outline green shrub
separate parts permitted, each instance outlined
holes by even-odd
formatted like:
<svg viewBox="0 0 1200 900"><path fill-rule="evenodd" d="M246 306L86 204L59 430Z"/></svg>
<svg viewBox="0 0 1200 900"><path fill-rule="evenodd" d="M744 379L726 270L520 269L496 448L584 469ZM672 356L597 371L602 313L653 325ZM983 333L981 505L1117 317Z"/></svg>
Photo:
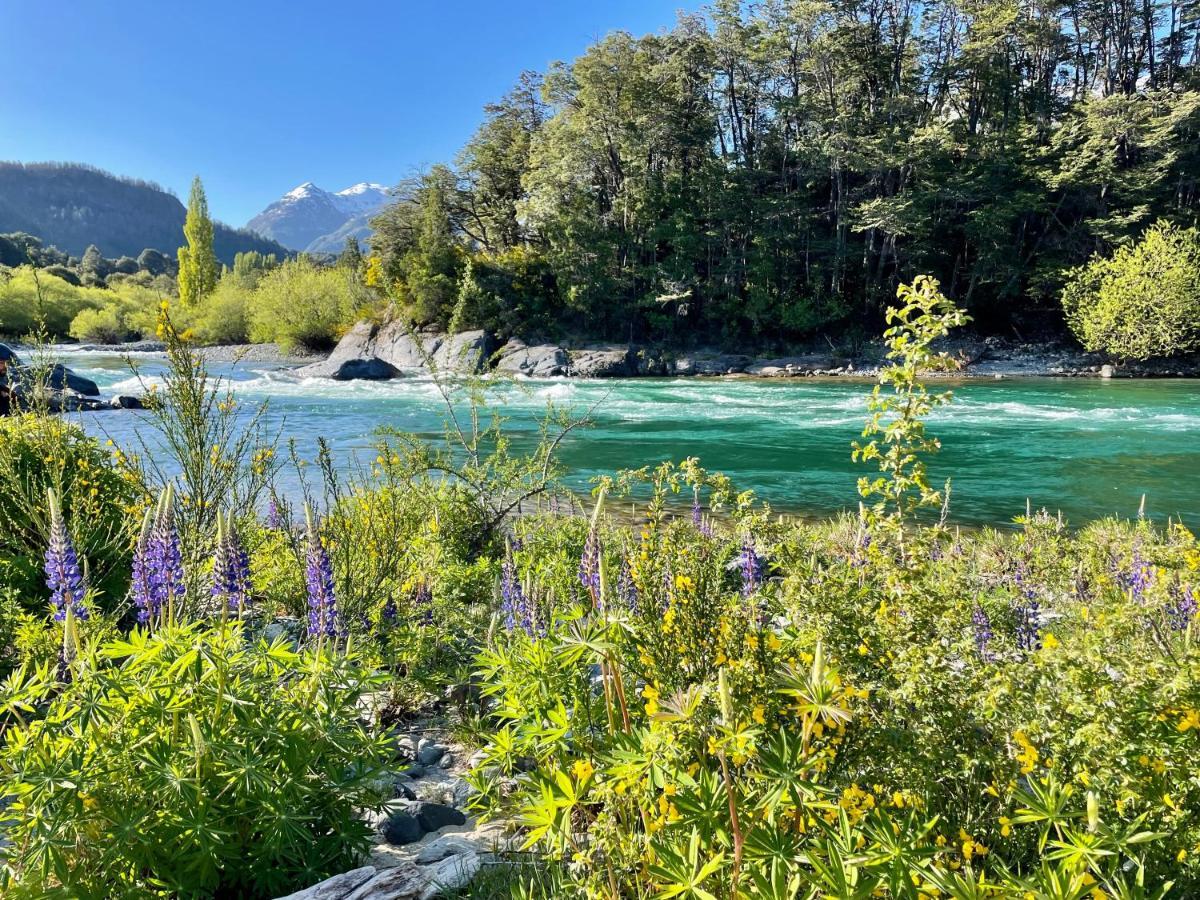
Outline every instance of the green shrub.
<svg viewBox="0 0 1200 900"><path fill-rule="evenodd" d="M369 831L357 811L379 805L377 787L386 745L360 724L358 703L376 681L352 654L290 651L282 641L271 645L246 639L239 624L212 628L189 624L152 633L137 630L126 639L87 649L73 665L72 680L33 692L32 701L49 701L45 715L24 725L14 716L0 758L0 794L13 799L8 847L0 851L0 893L10 896L101 898L160 896L276 897L352 867L369 847Z"/></svg>
<svg viewBox="0 0 1200 900"><path fill-rule="evenodd" d="M110 288L99 286L81 286L68 280L63 271L57 275L50 269L36 271L29 265L12 270L8 279L0 279L0 334L22 336L42 329L52 338L74 337L85 340L106 341L153 336L157 306L164 293L174 289L170 281L123 275L115 278Z"/></svg>
<svg viewBox="0 0 1200 900"><path fill-rule="evenodd" d="M61 498L64 516L81 558L89 564L89 581L102 605L109 607L123 598L128 575L125 557L130 542L127 514L135 505L138 493L116 468L108 453L77 425L61 418L27 415L0 418L0 586L9 586L18 592L27 608L44 608L46 596L42 569L48 531L46 499L48 489L54 489Z"/></svg>
<svg viewBox="0 0 1200 900"><path fill-rule="evenodd" d="M201 299L193 309L188 311L190 328L200 342L208 344L240 344L248 342L250 331L250 312L253 302L253 292L228 273L222 277L214 291Z"/></svg>
<svg viewBox="0 0 1200 900"><path fill-rule="evenodd" d="M0 279L0 334L21 336L32 333L42 325L50 336L64 336L68 334L71 322L83 309L97 306L93 296L103 291L79 287L45 271L35 272L31 266L22 266L13 270L7 279Z"/></svg>
<svg viewBox="0 0 1200 900"><path fill-rule="evenodd" d="M288 348L301 347L316 350L330 349L347 325L352 324L360 307L367 299L355 275L345 269L319 267L306 256L286 262L263 277L255 294L254 306L250 314L250 335L255 342L277 342Z"/></svg>
<svg viewBox="0 0 1200 900"><path fill-rule="evenodd" d="M71 337L81 341L115 344L126 340L131 336L118 310L112 307L107 307L102 309L85 309L73 319L69 329Z"/></svg>
<svg viewBox="0 0 1200 900"><path fill-rule="evenodd" d="M1147 230L1138 244L1120 247L1111 258L1097 258L1085 266L1073 271L1062 298L1069 325L1086 349L1103 351L1121 360L1142 360L1200 349L1200 234L1195 229L1181 230L1161 222Z"/></svg>

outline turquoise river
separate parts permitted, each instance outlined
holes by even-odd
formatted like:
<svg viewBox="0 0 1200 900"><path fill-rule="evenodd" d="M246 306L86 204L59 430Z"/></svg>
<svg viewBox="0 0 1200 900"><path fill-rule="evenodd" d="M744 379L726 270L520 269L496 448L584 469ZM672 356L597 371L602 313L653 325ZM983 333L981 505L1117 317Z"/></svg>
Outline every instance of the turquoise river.
<svg viewBox="0 0 1200 900"><path fill-rule="evenodd" d="M1171 380L1014 379L957 382L954 403L933 415L929 428L944 444L930 469L935 483L953 477L951 519L964 524L1003 524L1024 511L1026 502L1063 513L1074 525L1108 514L1133 517L1144 494L1147 514L1161 521L1170 515L1200 527L1200 381ZM870 383L851 380L690 379L595 381L557 379L497 383L491 403L506 416L517 446L532 446L547 403L592 412L593 426L570 439L561 450L571 489L586 490L593 476L695 454L707 468L726 472L738 487L752 489L778 509L817 516L857 506L855 480L866 468L850 461L850 444L862 431ZM281 366L213 364L213 373L227 379L247 406L268 400L267 422L311 458L319 436L326 436L342 464L371 460L374 429L384 425L437 438L442 434L445 408L434 384L426 376L376 383L296 379ZM63 361L99 384L105 394L142 392L124 359L113 355L67 352ZM137 430L146 431L144 414L115 412L82 416L89 431L129 447ZM144 381L153 382L162 372L163 358L150 355L138 359Z"/></svg>

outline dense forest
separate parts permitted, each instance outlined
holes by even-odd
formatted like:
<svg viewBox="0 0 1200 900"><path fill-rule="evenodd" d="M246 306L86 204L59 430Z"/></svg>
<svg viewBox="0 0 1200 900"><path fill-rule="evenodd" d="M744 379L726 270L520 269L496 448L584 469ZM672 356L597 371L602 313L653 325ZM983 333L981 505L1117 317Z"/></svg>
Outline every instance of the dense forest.
<svg viewBox="0 0 1200 900"><path fill-rule="evenodd" d="M72 257L82 258L91 246L108 258L137 257L146 247L172 255L180 244L186 211L180 200L155 183L119 177L93 167L75 163L20 163L0 161L0 233L23 233L36 236L42 245L57 248ZM246 252L286 255L287 249L254 233L215 222L214 247L217 258L231 266L236 254ZM2 258L0 264L15 265Z"/></svg>
<svg viewBox="0 0 1200 900"><path fill-rule="evenodd" d="M927 271L986 330L1026 333L1062 326L1061 291L1071 269L1137 239L1153 222L1194 226L1200 206L1200 71L1197 67L1200 13L1194 2L1063 0L832 0L743 4L722 0L701 15L682 15L674 30L642 37L612 33L575 60L526 75L494 106L452 165L439 165L401 187L398 201L376 219L374 275L420 320L446 324L458 306L463 321L506 332L571 331L615 339L738 342L791 339L831 329L873 332L898 282Z"/></svg>

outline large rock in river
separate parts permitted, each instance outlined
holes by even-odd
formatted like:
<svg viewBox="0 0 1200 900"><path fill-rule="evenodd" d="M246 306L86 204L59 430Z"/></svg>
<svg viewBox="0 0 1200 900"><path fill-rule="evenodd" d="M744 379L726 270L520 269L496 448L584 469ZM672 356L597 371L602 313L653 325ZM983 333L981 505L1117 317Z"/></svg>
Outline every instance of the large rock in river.
<svg viewBox="0 0 1200 900"><path fill-rule="evenodd" d="M636 364L628 347L608 346L571 351L570 374L586 378L610 378L631 376L636 374Z"/></svg>
<svg viewBox="0 0 1200 900"><path fill-rule="evenodd" d="M381 325L365 321L358 323L348 331L327 360L297 369L295 374L301 377L325 377L343 380L357 378L387 378L403 372L435 367L439 370L473 373L482 372L495 345L494 337L484 331L472 331L449 335L426 331L414 332L402 322L396 321Z"/></svg>
<svg viewBox="0 0 1200 900"><path fill-rule="evenodd" d="M570 364L570 358L566 350L559 346L546 344L528 347L523 341L514 338L507 342L497 353L496 370L505 373L526 375L532 377L550 377L564 375Z"/></svg>

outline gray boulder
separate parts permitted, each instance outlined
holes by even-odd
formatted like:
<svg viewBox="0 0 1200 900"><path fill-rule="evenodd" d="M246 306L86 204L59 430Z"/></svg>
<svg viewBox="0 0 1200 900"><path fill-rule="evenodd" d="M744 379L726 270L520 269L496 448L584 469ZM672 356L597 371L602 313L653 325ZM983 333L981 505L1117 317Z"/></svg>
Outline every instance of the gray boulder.
<svg viewBox="0 0 1200 900"><path fill-rule="evenodd" d="M426 739L422 739L417 746L416 761L423 766L435 766L446 755L447 751L446 747L434 741Z"/></svg>
<svg viewBox="0 0 1200 900"><path fill-rule="evenodd" d="M571 362L567 351L559 346L547 344L532 346L528 346L518 339L512 339L497 352L496 371L533 377L553 377L565 374Z"/></svg>
<svg viewBox="0 0 1200 900"><path fill-rule="evenodd" d="M144 402L140 398L127 395L116 395L109 400L109 405L115 409L141 410L145 408Z"/></svg>
<svg viewBox="0 0 1200 900"><path fill-rule="evenodd" d="M404 322L394 321L382 325L364 321L358 323L347 332L327 360L294 370L298 377L357 378L388 378L402 372L428 368L430 363L442 370L478 373L484 369L495 344L494 338L484 331L473 331L450 335L427 331L413 332Z"/></svg>
<svg viewBox="0 0 1200 900"><path fill-rule="evenodd" d="M372 866L365 866L333 877L306 889L286 896L279 900L341 900L355 890L369 882L377 876L377 870Z"/></svg>
<svg viewBox="0 0 1200 900"><path fill-rule="evenodd" d="M491 355L495 348L495 340L493 336L481 330L475 330L444 336L432 356L433 363L441 370L477 374L483 372Z"/></svg>
<svg viewBox="0 0 1200 900"><path fill-rule="evenodd" d="M0 343L0 361L8 364L12 366L19 366L22 364L18 354L5 344Z"/></svg>
<svg viewBox="0 0 1200 900"><path fill-rule="evenodd" d="M570 374L585 378L609 378L630 376L636 373L636 367L629 348L609 346L605 347L577 350L571 352Z"/></svg>

